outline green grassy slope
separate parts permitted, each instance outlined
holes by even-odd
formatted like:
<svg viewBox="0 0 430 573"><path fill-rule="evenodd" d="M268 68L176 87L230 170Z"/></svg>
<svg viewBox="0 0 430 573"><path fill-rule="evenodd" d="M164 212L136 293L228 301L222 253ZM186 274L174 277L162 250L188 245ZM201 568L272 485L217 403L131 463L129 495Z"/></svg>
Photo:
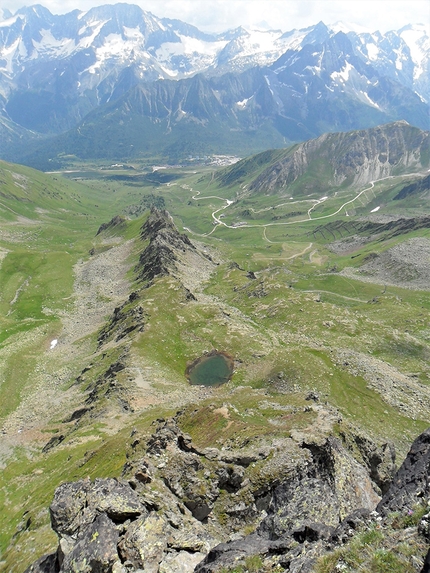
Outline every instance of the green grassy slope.
<svg viewBox="0 0 430 573"><path fill-rule="evenodd" d="M418 433L428 425L428 392L430 388L428 315L430 298L428 290L411 290L408 285L361 281L340 272L348 268L359 269L370 254L378 255L411 239L430 239L430 228L413 228L396 234L384 228L376 237L353 225L379 205L378 215L392 216L401 204L401 215L430 214L429 202L422 196L412 202L392 200L402 186L411 182L410 177L387 180L366 191L346 189L324 201L297 201L266 195L247 196L243 189L262 168L262 161L249 159L250 168L229 179L234 167L218 176L211 168L163 171L163 178L149 177L147 172L119 178L101 171L78 181L9 164L0 163L0 420L6 427L9 451L1 450L0 508L7 517L0 538L0 560L3 571L20 572L39 555L54 549L57 542L49 531L48 505L55 489L63 480L120 475L133 428L148 436L153 420L184 409L183 428L204 446L219 446L223 440L243 442L256 436L290 435L291 430L308 428L316 417L305 398L311 390L338 411L338 419L363 429L379 443L392 439L401 455ZM133 290L140 294L124 306L128 312L142 307L143 328L120 340L112 336L102 348L97 340L100 327L84 330L84 311L72 344L66 346L61 337L76 298L74 283L79 269L100 262L126 243L124 266L129 284L129 291L100 291L98 304L121 305ZM185 283L197 299L190 302L178 278L169 275L142 288L133 269L145 245L138 237L149 203L166 206L181 232L185 232L213 259L212 271L197 281L195 268L185 272ZM187 363L213 347L234 355L237 367L230 383L213 390L190 389L184 375ZM23 407L33 403L39 387L53 401L51 411L36 424L23 417ZM369 240L349 250L331 250L331 242L356 236ZM100 225L118 214L131 216L124 225L95 236ZM129 362L115 377L116 386L103 374L122 360ZM213 411L227 403L233 405L230 421ZM93 409L75 421L69 415L83 406ZM62 436L57 446L41 451L51 438ZM54 337L60 340L57 354L48 350ZM417 404L414 392L422 391L422 402ZM90 393L97 399L87 404ZM101 274L105 284L112 278Z"/></svg>

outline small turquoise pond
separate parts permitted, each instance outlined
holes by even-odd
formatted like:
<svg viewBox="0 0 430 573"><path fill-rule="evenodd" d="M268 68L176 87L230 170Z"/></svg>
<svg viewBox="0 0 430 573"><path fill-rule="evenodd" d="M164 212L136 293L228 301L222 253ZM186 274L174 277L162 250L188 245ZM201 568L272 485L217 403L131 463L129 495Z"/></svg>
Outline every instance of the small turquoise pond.
<svg viewBox="0 0 430 573"><path fill-rule="evenodd" d="M226 353L222 352L212 352L212 353L202 356L187 367L186 375L191 385L217 386L229 381L233 373L234 365L234 361L232 357Z"/></svg>

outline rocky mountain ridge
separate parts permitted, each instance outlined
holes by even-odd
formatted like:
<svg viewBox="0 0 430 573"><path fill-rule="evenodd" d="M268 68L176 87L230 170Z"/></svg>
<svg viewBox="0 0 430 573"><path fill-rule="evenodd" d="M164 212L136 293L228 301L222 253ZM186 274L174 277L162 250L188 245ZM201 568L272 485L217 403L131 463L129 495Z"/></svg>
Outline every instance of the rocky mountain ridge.
<svg viewBox="0 0 430 573"><path fill-rule="evenodd" d="M378 180L391 177L400 173L425 171L429 167L427 153L429 142L429 132L418 130L404 122L396 122L365 130L333 134L329 133L290 148L281 154L275 155L263 153L251 159L257 174L244 188L243 194L261 193L294 196L326 192L329 188L338 189L344 186L360 188ZM231 186L244 180L244 176L252 175L252 166L247 158L217 173L217 178L222 182Z"/></svg>
<svg viewBox="0 0 430 573"><path fill-rule="evenodd" d="M50 508L52 526L59 536L58 552L43 557L27 569L25 573L105 572L125 573L141 570L166 573L190 572L211 573L228 570L252 557L259 556L261 571L272 570L299 572L312 571L319 557L350 541L357 532L376 523L381 530L388 524L388 516L395 512L405 513L417 504L428 509L429 494L428 483L430 467L429 429L417 438L383 498L379 501L364 468L353 459L338 439L323 437L282 443L260 450L253 448L251 456L244 451L199 450L178 426L179 415L176 419L159 421L157 429L147 442L144 457L127 462L122 480L109 479L87 480L64 484L58 488ZM259 460L260 472L267 465L274 447L280 465L290 460L271 484L267 480L265 492L254 488L259 479L249 471ZM211 548L219 535L225 536L226 522L235 530L240 524L253 523L259 514L260 523L254 532ZM428 514L419 521L415 536L422 552L430 538ZM221 497L225 513L222 525L215 505ZM307 455L294 462L296 447L305 449ZM132 450L139 447L140 437L133 436ZM415 558L424 563L424 554Z"/></svg>
<svg viewBox="0 0 430 573"><path fill-rule="evenodd" d="M3 79L1 93L6 98L9 91L22 85L25 77L35 76L32 81L37 81L36 71L39 62L57 61L63 69L44 68L59 81L70 58L77 68L67 72L70 81L78 71L82 82L77 86L83 96L85 90L99 84L98 103L109 100L113 94L106 91L107 85L122 75L114 69L131 69L136 76L146 80L174 78L178 79L207 71L222 73L226 71L239 71L249 67L270 65L288 50L299 51L304 45L323 43L341 30L321 23L308 28L286 32L247 30L242 27L219 34L204 33L184 22L158 17L134 5L99 6L84 12L77 10L64 15L54 15L41 5L35 5L17 10L15 14L5 11L1 16L0 30ZM426 91L417 89L419 82L425 81L425 72L428 62L429 40L424 26L410 24L396 32L366 34L347 31L355 51L363 60L372 61L389 75L425 97ZM113 71L113 77L106 81Z"/></svg>
<svg viewBox="0 0 430 573"><path fill-rule="evenodd" d="M261 435L246 438L236 435L219 447L204 447L195 442L183 429L189 414L181 410L172 418L155 420L150 436L133 431L127 446L127 461L120 477L64 483L58 488L50 508L51 523L60 540L57 551L38 559L25 573L131 573L143 570L155 573L214 573L232 570L251 559L258 560L260 571L286 571L301 573L314 571L318 561L353 543L356 536L376 529L386 532L385 544L404 535L403 526L393 525L393 519L407 518L409 510L421 515L416 524L409 528L408 541L413 544L417 564L423 565L430 534L428 510L429 497L430 429L423 433L414 443L405 461L396 473L395 450L391 442L378 444L343 418L339 412L310 391L302 407L286 406L287 415L307 415L308 425L283 436ZM146 327L144 303L136 290L113 314L99 335L99 351L116 346L122 354L86 391L85 406L64 421L70 423L68 438L89 417L99 416L97 406L108 398L111 410L116 401L128 410L127 389L119 378L129 365L131 338ZM189 255L207 261L188 238L178 232L168 212L153 208L139 235L145 245L135 271L145 291L151 283L168 276L181 285L180 266ZM229 419L236 406L226 402L220 409L210 404L207 414ZM99 235L115 233L124 222L119 216L100 228ZM44 452L62 448L67 435L56 435L45 445ZM185 305L197 299L183 284ZM97 366L93 364L84 369L76 383L84 384L86 373ZM259 400L268 399L263 388Z"/></svg>
<svg viewBox="0 0 430 573"><path fill-rule="evenodd" d="M153 208L149 217L142 228L140 238L144 241L149 238L149 243L145 250L141 253L136 270L140 279L146 281L150 281L157 277L177 271L175 263L178 259L178 252L183 254L189 251L196 253L196 248L185 234L180 235L169 213L165 211L160 212L155 208Z"/></svg>
<svg viewBox="0 0 430 573"><path fill-rule="evenodd" d="M153 207L140 232L138 242L141 252L133 273L137 280L136 290L132 291L126 299L114 309L97 335L98 347L98 354L102 353L102 358L98 357L103 366L99 376L86 388L85 407L70 414L70 420L80 420L85 416L93 416L99 404L107 398L112 402L109 407L129 411L133 409L132 403L134 397L127 383L119 379L134 364L130 353L131 340L145 330L148 319L148 310L141 295L153 282L165 277L171 278L173 288L180 292L185 304L196 300L196 295L190 289L192 281L188 281L186 276L190 268L198 268L200 273L207 272L207 268L212 269L216 267L210 256L194 245L185 234L180 234L169 213ZM117 216L104 226L101 234L111 232L121 226L122 218ZM115 360L103 360L103 350L111 347L116 349ZM85 383L87 373L94 365L85 367L75 382L80 385ZM71 427L69 431L73 432L75 428Z"/></svg>

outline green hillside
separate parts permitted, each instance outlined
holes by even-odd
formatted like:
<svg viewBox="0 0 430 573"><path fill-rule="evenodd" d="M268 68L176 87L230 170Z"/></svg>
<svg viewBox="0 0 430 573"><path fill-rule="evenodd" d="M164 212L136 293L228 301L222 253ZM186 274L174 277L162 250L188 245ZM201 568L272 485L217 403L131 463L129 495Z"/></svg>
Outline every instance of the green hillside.
<svg viewBox="0 0 430 573"><path fill-rule="evenodd" d="M268 166L288 156L291 151L271 151L218 171L208 167L149 170L109 170L83 165L81 173L45 174L13 164L0 163L0 419L2 427L0 501L2 514L7 516L0 540L2 570L20 573L37 557L56 548L56 538L49 529L48 507L56 487L63 481L120 475L125 463L133 464L141 451L130 436L149 437L155 420L179 414L178 423L200 447L239 447L289 439L299 431L311 436L323 433L350 436L361 431L377 443L393 442L400 456L404 455L412 439L429 425L430 391L428 313L430 309L429 285L430 205L425 187L403 197L400 190L423 177L407 173L360 188L348 188L322 196L290 199L278 194L249 193L248 187ZM184 373L188 364L214 348L234 356L235 371L230 383L214 388L190 387ZM167 234L155 242L160 251L150 249L150 240L142 229L153 205L167 209L183 238ZM260 461L249 475L256 481L278 479L272 467ZM242 522L236 532L249 533L256 524ZM215 517L221 523L229 519L219 505ZM158 270L149 280L141 268Z"/></svg>

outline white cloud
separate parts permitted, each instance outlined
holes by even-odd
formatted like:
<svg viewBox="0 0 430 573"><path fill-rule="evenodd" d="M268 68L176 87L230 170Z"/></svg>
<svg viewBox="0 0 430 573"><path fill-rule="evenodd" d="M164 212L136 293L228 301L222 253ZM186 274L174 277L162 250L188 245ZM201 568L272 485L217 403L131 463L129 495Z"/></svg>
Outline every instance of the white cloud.
<svg viewBox="0 0 430 573"><path fill-rule="evenodd" d="M237 27L241 25L248 27L260 27L266 25L273 29L281 29L285 31L309 26L321 21L327 24L333 24L339 21L343 21L364 27L373 31L378 29L382 32L400 28L409 23L422 23L430 26L430 3L425 0L264 0L181 0L127 0L160 17L176 18L194 25L202 30L218 32ZM45 6L53 13L65 13L77 8L85 11L96 5L116 3L112 0L39 0ZM7 8L14 12L26 3L21 0L2 0L2 7Z"/></svg>

